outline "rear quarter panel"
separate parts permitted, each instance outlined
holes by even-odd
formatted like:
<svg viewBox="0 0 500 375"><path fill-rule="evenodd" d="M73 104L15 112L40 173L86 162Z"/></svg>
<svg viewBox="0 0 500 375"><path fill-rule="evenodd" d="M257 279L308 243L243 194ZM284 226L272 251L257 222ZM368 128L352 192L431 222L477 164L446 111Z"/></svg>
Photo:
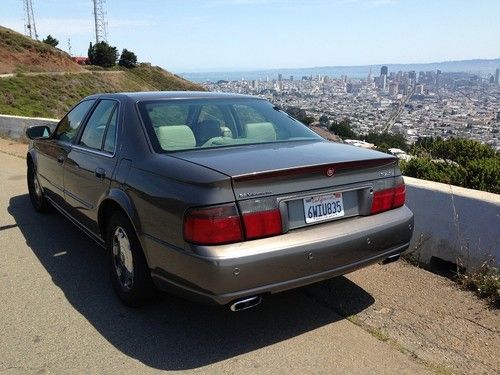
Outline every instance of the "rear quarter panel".
<svg viewBox="0 0 500 375"><path fill-rule="evenodd" d="M146 159L132 164L126 183L128 194L132 201L140 223L140 235L147 238L143 242L150 267L154 268L160 254L152 253L146 244L150 241L160 242L184 251L192 251L191 247L186 246L183 236L183 217L188 208L193 207L220 204L230 202L234 202L235 198L229 177L201 166L166 155L156 155L152 154Z"/></svg>

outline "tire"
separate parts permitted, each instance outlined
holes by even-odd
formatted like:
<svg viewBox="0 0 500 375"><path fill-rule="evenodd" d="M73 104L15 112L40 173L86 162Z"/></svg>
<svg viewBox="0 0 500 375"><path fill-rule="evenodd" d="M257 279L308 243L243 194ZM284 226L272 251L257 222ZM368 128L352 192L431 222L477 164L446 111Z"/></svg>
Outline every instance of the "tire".
<svg viewBox="0 0 500 375"><path fill-rule="evenodd" d="M30 199L33 206L37 212L41 213L45 213L50 212L52 207L44 195L43 190L38 180L33 162L29 160L28 164L27 175L27 182Z"/></svg>
<svg viewBox="0 0 500 375"><path fill-rule="evenodd" d="M134 229L124 213L116 211L108 222L106 234L106 244L111 282L116 293L122 302L126 305L132 307L140 307L149 304L154 298L156 289L151 278L150 270L148 266L141 246Z"/></svg>

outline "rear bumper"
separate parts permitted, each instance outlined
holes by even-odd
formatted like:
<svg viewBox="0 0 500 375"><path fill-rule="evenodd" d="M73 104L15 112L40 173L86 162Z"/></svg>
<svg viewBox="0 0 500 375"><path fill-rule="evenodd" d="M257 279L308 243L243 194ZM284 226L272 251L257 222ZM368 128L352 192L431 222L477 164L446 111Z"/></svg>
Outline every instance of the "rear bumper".
<svg viewBox="0 0 500 375"><path fill-rule="evenodd" d="M357 217L299 229L280 236L228 245L204 247L200 246L192 246L192 252L173 248L150 237L144 236L143 243L147 249L149 265L152 269L152 275L155 282L161 289L177 292L190 298L220 304L226 304L237 299L254 295L278 292L302 286L341 275L383 260L392 255L399 254L408 248L413 230L413 213L404 205L403 207L376 215L365 217Z"/></svg>

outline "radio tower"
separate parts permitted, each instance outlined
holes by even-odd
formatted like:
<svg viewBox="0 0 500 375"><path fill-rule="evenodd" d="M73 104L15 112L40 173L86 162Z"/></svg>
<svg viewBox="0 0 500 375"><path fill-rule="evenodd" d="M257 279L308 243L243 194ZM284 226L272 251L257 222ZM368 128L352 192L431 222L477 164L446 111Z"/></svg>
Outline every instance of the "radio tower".
<svg viewBox="0 0 500 375"><path fill-rule="evenodd" d="M102 41L107 42L107 23L105 20L105 16L106 14L104 10L105 0L93 0L94 10L95 28L96 44Z"/></svg>
<svg viewBox="0 0 500 375"><path fill-rule="evenodd" d="M23 0L25 18L24 23L25 30L25 34L33 39L38 40L38 35L37 33L35 21L33 7L33 0Z"/></svg>

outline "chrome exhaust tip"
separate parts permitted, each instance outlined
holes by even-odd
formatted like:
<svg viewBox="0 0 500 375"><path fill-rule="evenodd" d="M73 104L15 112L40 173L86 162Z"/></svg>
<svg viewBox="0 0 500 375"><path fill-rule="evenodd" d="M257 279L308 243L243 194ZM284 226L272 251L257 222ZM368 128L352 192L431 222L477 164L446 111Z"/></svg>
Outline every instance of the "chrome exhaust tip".
<svg viewBox="0 0 500 375"><path fill-rule="evenodd" d="M388 264L396 261L400 259L401 254L396 254L388 257L381 262L381 264Z"/></svg>
<svg viewBox="0 0 500 375"><path fill-rule="evenodd" d="M252 296L254 297L245 298L237 301L230 305L230 307L231 311L235 312L244 310L249 309L256 306L260 304L262 300L262 297L258 296Z"/></svg>

